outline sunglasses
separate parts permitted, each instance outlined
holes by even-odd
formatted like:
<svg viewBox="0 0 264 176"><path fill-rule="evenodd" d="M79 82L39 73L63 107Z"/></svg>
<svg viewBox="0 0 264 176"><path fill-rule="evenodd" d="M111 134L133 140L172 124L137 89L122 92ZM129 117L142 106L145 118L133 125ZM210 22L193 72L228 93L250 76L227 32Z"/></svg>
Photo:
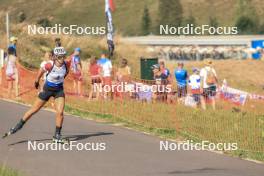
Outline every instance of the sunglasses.
<svg viewBox="0 0 264 176"><path fill-rule="evenodd" d="M57 56L56 59L60 60L64 60L65 58L65 56Z"/></svg>

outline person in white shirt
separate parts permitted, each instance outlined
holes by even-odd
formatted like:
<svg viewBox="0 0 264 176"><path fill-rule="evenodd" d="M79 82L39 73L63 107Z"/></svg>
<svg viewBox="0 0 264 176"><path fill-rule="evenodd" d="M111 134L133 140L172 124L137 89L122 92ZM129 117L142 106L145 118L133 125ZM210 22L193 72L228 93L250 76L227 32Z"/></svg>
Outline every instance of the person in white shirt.
<svg viewBox="0 0 264 176"><path fill-rule="evenodd" d="M213 108L215 111L215 102L216 90L218 81L216 72L214 68L212 66L213 62L210 60L205 60L206 67L202 68L200 73L201 79L201 90L203 97L202 95L201 103L202 107L205 111L206 108L206 106L205 102L210 99Z"/></svg>
<svg viewBox="0 0 264 176"><path fill-rule="evenodd" d="M6 62L6 79L8 82L8 97L11 98L12 92L14 85L14 81L15 83L15 96L18 97L19 95L19 78L17 66L17 57L15 55L15 49L11 47L9 47L8 50L8 54Z"/></svg>
<svg viewBox="0 0 264 176"><path fill-rule="evenodd" d="M201 100L201 91L200 93L201 85L201 78L199 74L199 69L195 68L193 68L193 73L189 78L189 79L188 83L191 90L192 96L194 99L194 101L198 104L196 105L200 104Z"/></svg>
<svg viewBox="0 0 264 176"><path fill-rule="evenodd" d="M105 54L102 54L100 59L98 60L97 64L101 67L102 81L102 85L105 86L109 86L111 88L112 84L111 74L112 72L112 65L111 60L107 59ZM112 88L111 91L111 92L108 93L104 92L104 97L112 93Z"/></svg>
<svg viewBox="0 0 264 176"><path fill-rule="evenodd" d="M97 65L100 65L102 69L102 76L105 77L111 77L112 68L112 64L110 60L108 58L107 59L105 54L102 54L100 59L99 59L97 63L99 64Z"/></svg>

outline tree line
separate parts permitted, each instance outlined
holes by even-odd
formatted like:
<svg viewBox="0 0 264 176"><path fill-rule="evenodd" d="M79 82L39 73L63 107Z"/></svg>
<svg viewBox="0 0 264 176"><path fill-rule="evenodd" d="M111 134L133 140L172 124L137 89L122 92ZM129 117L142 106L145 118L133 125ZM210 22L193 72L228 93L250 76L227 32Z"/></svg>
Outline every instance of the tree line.
<svg viewBox="0 0 264 176"><path fill-rule="evenodd" d="M183 8L180 0L159 0L158 11L158 19L153 19L150 14L148 7L146 5L143 11L141 23L141 35L159 34L159 25L169 25L177 27L178 26L184 26L187 24L192 24L197 27L196 19L199 17L194 16L190 11L189 16L185 17L183 15ZM238 29L239 34L264 34L264 22L261 23L259 17L253 4L250 0L238 0L236 6L236 12L235 19L233 23ZM217 27L221 25L221 24L217 17L211 14L208 20L208 25L213 27Z"/></svg>

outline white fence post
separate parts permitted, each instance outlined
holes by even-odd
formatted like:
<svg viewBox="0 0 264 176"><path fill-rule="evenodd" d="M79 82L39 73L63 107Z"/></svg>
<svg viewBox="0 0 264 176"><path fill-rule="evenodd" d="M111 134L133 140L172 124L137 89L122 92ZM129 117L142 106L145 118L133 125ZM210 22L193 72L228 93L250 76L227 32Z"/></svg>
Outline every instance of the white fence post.
<svg viewBox="0 0 264 176"><path fill-rule="evenodd" d="M0 49L0 85L2 85L2 77L3 77L2 73L2 69L4 65L4 50L2 49Z"/></svg>
<svg viewBox="0 0 264 176"><path fill-rule="evenodd" d="M7 42L7 48L9 45L9 39L10 35L9 28L9 15L10 14L6 13L6 28Z"/></svg>
<svg viewBox="0 0 264 176"><path fill-rule="evenodd" d="M0 67L1 69L4 65L4 50L2 49L0 49Z"/></svg>

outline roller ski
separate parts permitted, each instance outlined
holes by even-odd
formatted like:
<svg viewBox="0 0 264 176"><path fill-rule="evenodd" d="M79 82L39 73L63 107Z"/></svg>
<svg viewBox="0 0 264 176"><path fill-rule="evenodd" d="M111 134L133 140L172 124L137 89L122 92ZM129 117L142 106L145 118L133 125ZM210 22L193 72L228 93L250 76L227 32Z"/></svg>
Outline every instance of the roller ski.
<svg viewBox="0 0 264 176"><path fill-rule="evenodd" d="M54 135L52 141L53 143L62 144L69 144L70 142L71 141L67 138L61 138L63 137L59 134L55 134L55 137Z"/></svg>
<svg viewBox="0 0 264 176"><path fill-rule="evenodd" d="M16 126L12 128L6 133L2 136L3 139L13 134L14 134L21 129L22 129L23 125L24 127L25 121L21 119L17 124Z"/></svg>

